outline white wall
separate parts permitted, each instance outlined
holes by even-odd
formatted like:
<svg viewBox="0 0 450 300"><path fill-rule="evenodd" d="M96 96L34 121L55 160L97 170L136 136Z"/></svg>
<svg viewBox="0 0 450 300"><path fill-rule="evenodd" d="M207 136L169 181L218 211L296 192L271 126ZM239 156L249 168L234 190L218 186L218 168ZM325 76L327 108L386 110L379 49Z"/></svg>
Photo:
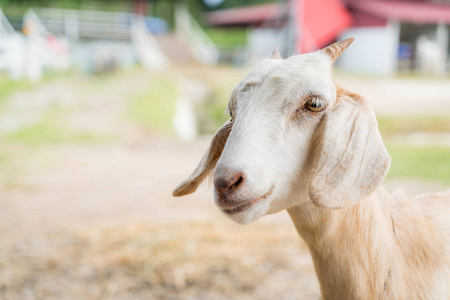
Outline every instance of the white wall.
<svg viewBox="0 0 450 300"><path fill-rule="evenodd" d="M251 64L264 58L270 58L275 47L279 46L281 51L284 52L283 46L284 38L280 30L268 28L257 28L259 29L254 29L249 32L247 46L247 62Z"/></svg>
<svg viewBox="0 0 450 300"><path fill-rule="evenodd" d="M397 67L397 56L399 36L399 27L397 22L389 22L387 26L383 27L368 27L354 28L350 29L340 36L339 41L351 37L356 38L352 44L341 56L338 62L339 68L347 72L368 74L385 75L395 74Z"/></svg>

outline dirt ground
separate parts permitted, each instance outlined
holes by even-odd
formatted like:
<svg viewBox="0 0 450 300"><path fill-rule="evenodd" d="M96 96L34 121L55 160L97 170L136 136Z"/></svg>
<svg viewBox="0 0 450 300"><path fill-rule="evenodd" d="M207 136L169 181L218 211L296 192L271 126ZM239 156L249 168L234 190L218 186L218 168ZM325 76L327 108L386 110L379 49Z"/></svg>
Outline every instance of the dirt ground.
<svg viewBox="0 0 450 300"><path fill-rule="evenodd" d="M39 114L39 104L32 109L19 103L35 99L34 103L65 102L75 103L77 108L67 119L71 126L104 133L115 133L121 137L118 141L88 144L55 144L39 148L27 158L27 166L14 186L4 186L0 193L0 299L255 299L318 299L319 287L307 248L297 235L286 212L266 217L245 227L235 224L220 213L213 204L211 187L203 186L193 195L182 198L173 198L170 191L192 171L209 143L208 135L190 144L180 143L176 138L146 131L123 118L127 96L140 90L151 77L141 71L111 79L98 88L79 88L81 83L67 78L46 83L31 91L12 94L6 115L11 118L27 113L31 115ZM408 107L409 113L420 113L422 108L405 104L420 98L417 93L409 93L395 102L372 85L350 78L343 78L345 86L354 85L381 100L374 105L377 111ZM411 194L446 189L443 185L412 180L396 180L385 183L390 191L401 186ZM436 79L427 85L436 85L437 96L433 97L443 110L450 111L450 101L441 97L443 90L449 95L448 86ZM399 83L399 90L406 88Z"/></svg>

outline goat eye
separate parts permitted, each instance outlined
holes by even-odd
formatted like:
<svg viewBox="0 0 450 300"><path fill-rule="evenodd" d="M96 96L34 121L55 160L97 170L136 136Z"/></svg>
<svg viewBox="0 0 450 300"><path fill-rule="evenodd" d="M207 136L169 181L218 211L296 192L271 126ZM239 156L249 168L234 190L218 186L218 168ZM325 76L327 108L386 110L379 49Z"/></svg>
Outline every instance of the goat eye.
<svg viewBox="0 0 450 300"><path fill-rule="evenodd" d="M307 101L304 107L308 110L314 112L319 112L324 110L325 106L323 102L317 98L314 97Z"/></svg>

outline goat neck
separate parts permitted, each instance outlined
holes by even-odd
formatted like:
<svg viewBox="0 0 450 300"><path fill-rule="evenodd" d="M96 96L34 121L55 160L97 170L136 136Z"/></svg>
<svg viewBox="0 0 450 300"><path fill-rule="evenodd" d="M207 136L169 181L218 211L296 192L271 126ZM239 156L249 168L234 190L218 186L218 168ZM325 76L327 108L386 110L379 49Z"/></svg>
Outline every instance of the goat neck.
<svg viewBox="0 0 450 300"><path fill-rule="evenodd" d="M311 253L318 278L321 284L323 299L365 299L369 295L376 295L376 299L403 299L396 290L391 289L394 280L400 277L400 269L396 260L397 245L395 241L394 225L392 217L392 206L386 191L381 186L373 193L355 205L345 209L336 210L319 208L309 203L293 207L288 210L290 216L294 223L299 234L306 242Z"/></svg>

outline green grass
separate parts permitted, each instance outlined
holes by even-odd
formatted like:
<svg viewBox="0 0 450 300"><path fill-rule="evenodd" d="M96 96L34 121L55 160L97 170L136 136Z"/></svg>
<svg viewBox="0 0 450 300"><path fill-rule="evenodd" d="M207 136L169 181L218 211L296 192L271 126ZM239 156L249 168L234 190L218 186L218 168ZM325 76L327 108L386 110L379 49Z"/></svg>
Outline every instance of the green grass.
<svg viewBox="0 0 450 300"><path fill-rule="evenodd" d="M210 87L210 92L208 96L204 101L200 103L195 107L195 111L197 118L198 124L198 128L200 133L214 133L219 128L220 128L223 124L229 117L225 114L229 97L230 97L229 92L227 91L217 83L212 81L208 83Z"/></svg>
<svg viewBox="0 0 450 300"><path fill-rule="evenodd" d="M175 109L175 105L177 94L177 88L175 80L167 78L159 77L152 80L146 92L133 96L129 102L128 113L129 118L134 122L146 128L164 132L172 132L172 125Z"/></svg>
<svg viewBox="0 0 450 300"><path fill-rule="evenodd" d="M0 152L0 189L5 189L24 188L25 186L20 179L22 175L26 169L27 164L36 157L36 152L31 152L25 147L21 145L14 144L8 143L3 139L1 139L2 145Z"/></svg>
<svg viewBox="0 0 450 300"><path fill-rule="evenodd" d="M109 140L113 137L99 136L87 131L81 131L70 128L64 124L62 120L67 115L68 111L54 108L44 114L39 121L35 123L8 134L3 137L3 142L21 145L29 147L41 146L45 146L49 144L74 143L89 143Z"/></svg>
<svg viewBox="0 0 450 300"><path fill-rule="evenodd" d="M19 130L6 136L7 141L18 143L31 146L39 146L58 143L84 143L96 141L100 138L88 132L81 132L72 130L57 123L53 123L46 120L45 120Z"/></svg>
<svg viewBox="0 0 450 300"><path fill-rule="evenodd" d="M388 151L392 158L392 163L388 178L418 178L426 180L432 180L439 181L450 184L450 148L442 146L421 146L401 145L393 143L385 143Z"/></svg>
<svg viewBox="0 0 450 300"><path fill-rule="evenodd" d="M175 105L178 95L177 86L177 82L174 78L166 77L153 78L145 92L132 96L129 102L127 113L128 118L133 122L147 129L165 133L173 133L173 120L175 112ZM211 79L203 79L210 85L210 90L205 99L195 99L193 106L197 119L198 129L200 133L213 133L228 119L224 114L229 96L227 92Z"/></svg>
<svg viewBox="0 0 450 300"><path fill-rule="evenodd" d="M8 79L3 79L1 80L0 81L0 105L3 104L7 97L13 93L14 92L20 90L25 90L31 88L34 84L30 82L26 81L12 81Z"/></svg>
<svg viewBox="0 0 450 300"><path fill-rule="evenodd" d="M418 179L439 181L445 183L450 183L450 147L440 146L419 146L406 144L402 144L393 140L393 136L415 132L426 132L430 133L437 132L450 132L450 117L441 115L439 116L398 116L394 117L382 116L377 117L380 131L385 140L386 147L392 158L392 163L388 178L418 178Z"/></svg>
<svg viewBox="0 0 450 300"><path fill-rule="evenodd" d="M21 178L21 174L28 169L28 164L39 156L39 150L46 146L50 146L60 144L88 144L102 142L109 142L115 138L111 136L95 135L90 132L77 130L70 128L62 122L64 115L62 111L57 111L53 110L43 115L38 122L2 136L0 138L2 145L0 152L0 188L6 189L11 188L24 188Z"/></svg>
<svg viewBox="0 0 450 300"><path fill-rule="evenodd" d="M1 149L0 152L0 169L3 170L9 168L9 166L12 160L11 158L12 158L13 153L12 151L8 151L5 149Z"/></svg>
<svg viewBox="0 0 450 300"><path fill-rule="evenodd" d="M380 131L382 135L386 135L401 134L420 131L425 132L450 132L450 116L438 115L440 116L397 116L393 117L387 116L377 116Z"/></svg>
<svg viewBox="0 0 450 300"><path fill-rule="evenodd" d="M211 39L217 46L226 48L241 47L246 45L247 39L247 30L244 28L228 29L210 28L205 29L207 33Z"/></svg>

